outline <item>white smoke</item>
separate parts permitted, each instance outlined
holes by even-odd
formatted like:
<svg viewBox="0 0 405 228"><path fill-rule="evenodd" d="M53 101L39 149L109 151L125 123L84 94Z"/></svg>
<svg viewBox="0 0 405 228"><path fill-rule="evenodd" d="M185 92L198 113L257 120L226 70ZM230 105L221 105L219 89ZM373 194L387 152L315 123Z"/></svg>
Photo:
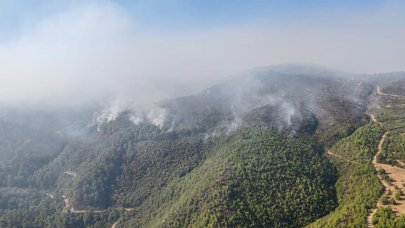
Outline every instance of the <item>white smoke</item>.
<svg viewBox="0 0 405 228"><path fill-rule="evenodd" d="M146 116L147 118L152 124L161 128L164 126L166 118L167 111L164 109L159 107L155 107L148 112Z"/></svg>
<svg viewBox="0 0 405 228"><path fill-rule="evenodd" d="M0 103L12 104L16 103L61 106L89 105L89 103L121 100L123 109L132 109L132 106L149 106L159 100L193 93L225 80L228 76L259 66L291 62L309 62L341 69L367 72L403 70L404 66L405 52L403 42L405 35L402 23L404 17L402 4L392 4L378 10L354 16L340 15L341 19L324 26L323 22L307 22L292 24L283 28L257 23L229 26L216 26L208 28L196 28L192 31L180 30L164 32L146 28L137 23L136 15L132 15L119 5L111 1L77 1L65 10L42 18L21 29L15 36L0 42ZM113 107L100 116L100 121L110 121L117 117L117 107ZM163 114L152 113L149 119L157 125L162 125ZM236 117L239 111L244 112L243 107L239 107L234 110ZM141 118L133 122L140 123Z"/></svg>
<svg viewBox="0 0 405 228"><path fill-rule="evenodd" d="M135 115L131 115L130 118L130 120L133 124L138 125L144 121L143 117L140 117Z"/></svg>
<svg viewBox="0 0 405 228"><path fill-rule="evenodd" d="M288 102L282 102L280 106L280 107L284 122L286 123L287 128L291 126L292 125L292 121L293 117L296 118L297 116L301 117L300 113L299 113L293 105Z"/></svg>

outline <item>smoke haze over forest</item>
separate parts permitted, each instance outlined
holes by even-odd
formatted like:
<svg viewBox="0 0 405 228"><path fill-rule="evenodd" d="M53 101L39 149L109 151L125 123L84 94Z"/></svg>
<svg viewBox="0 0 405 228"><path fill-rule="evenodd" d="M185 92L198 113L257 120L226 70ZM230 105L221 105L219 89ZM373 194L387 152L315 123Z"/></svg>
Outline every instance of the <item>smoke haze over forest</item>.
<svg viewBox="0 0 405 228"><path fill-rule="evenodd" d="M63 4L59 1L48 1L48 8L41 6L32 9L34 13L10 1L0 1L0 6L4 12L13 7L26 10L15 16L19 22L13 31L8 31L5 25L1 31L0 52L0 103L11 104L81 105L91 102L112 102L115 106L148 105L164 98L191 94L240 73L256 67L294 62L312 63L351 72L368 73L404 70L405 46L404 12L405 4L399 1L387 1L376 7L359 8L354 6L336 7L326 4L306 13L294 11L289 20L276 13L278 5L271 1L274 6L267 6L268 12L258 12L256 16L246 15L240 20L233 20L235 15L229 15L224 23L195 25L191 28L178 22L163 23L166 15L170 16L170 12L162 10L160 19L148 23L148 14L139 12L150 12L155 3L139 1L130 8L124 7L127 2L115 1L74 1ZM189 10L185 1L173 1L174 7L182 6ZM231 6L222 6L218 11L224 11ZM187 20L187 14L180 19ZM215 19L199 18L208 21ZM24 22L23 17L31 19Z"/></svg>

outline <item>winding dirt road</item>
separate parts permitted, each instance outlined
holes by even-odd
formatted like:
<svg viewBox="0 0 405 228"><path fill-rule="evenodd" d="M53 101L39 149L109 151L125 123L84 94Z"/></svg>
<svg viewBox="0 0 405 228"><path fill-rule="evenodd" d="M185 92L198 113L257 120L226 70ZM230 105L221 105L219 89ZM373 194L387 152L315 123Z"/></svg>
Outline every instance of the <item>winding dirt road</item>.
<svg viewBox="0 0 405 228"><path fill-rule="evenodd" d="M379 173L377 175L383 185L385 189L384 194L392 198L397 188L401 189L404 193L405 189L405 169L386 164L378 163L377 158L380 153L381 153L384 142L389 132L386 132L381 139L378 144L378 148L377 152L373 158L372 163L377 173L380 169L384 169L389 177L390 177L394 180L393 184L390 184L385 181ZM405 214L405 202L402 196L401 199L394 205L390 205L395 213L398 215L402 215ZM382 207L383 205L380 198L377 203L376 207L372 209L370 213L367 218L367 223L368 227L375 227L372 223L372 218L376 212L378 207Z"/></svg>
<svg viewBox="0 0 405 228"><path fill-rule="evenodd" d="M377 95L381 95L395 97L403 97L402 95L394 94L388 94L381 91L381 87L377 85L376 88L377 91L376 92Z"/></svg>
<svg viewBox="0 0 405 228"><path fill-rule="evenodd" d="M378 163L377 160L378 155L381 153L384 142L390 131L384 132L384 134L378 144L377 151L373 158L372 163L374 167L377 172L377 175L383 185L385 189L384 194L392 198L392 193L396 192L396 188L401 189L404 193L405 187L405 169L404 169L386 164ZM405 205L403 197L401 199L394 205L390 205L395 213L398 215L405 215ZM370 213L367 218L367 227L375 227L372 223L372 218L376 213L378 207L384 206L380 198L377 203L376 207L372 209ZM387 183L379 173L379 169L384 169L389 177L395 181L391 184ZM388 94L381 91L381 87L377 85L376 88L376 94L378 95L396 97L405 97L400 95L394 94ZM370 113L365 113L370 116L370 118L373 122L377 123L378 121L374 114ZM385 107L391 107L389 104Z"/></svg>
<svg viewBox="0 0 405 228"><path fill-rule="evenodd" d="M378 156L381 152L383 143L384 143L386 136L389 133L387 132L386 132L381 139L378 144L377 151L373 158L372 163L376 171L378 172L377 163L377 158ZM377 202L376 207L372 209L370 213L367 218L367 226L371 228L372 227L374 227L372 220L373 216L376 214L377 210L377 208L382 206L382 203L380 199ZM389 191L388 192L389 186L385 181L383 181L381 176L379 175L381 174L377 174L381 182L384 186L385 188L385 192L383 193L388 195Z"/></svg>

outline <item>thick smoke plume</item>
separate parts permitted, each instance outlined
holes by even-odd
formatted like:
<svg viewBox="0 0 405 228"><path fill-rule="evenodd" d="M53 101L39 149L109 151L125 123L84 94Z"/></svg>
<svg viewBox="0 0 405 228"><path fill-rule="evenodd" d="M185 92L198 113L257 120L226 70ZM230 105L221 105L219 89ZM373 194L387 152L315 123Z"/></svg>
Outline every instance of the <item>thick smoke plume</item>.
<svg viewBox="0 0 405 228"><path fill-rule="evenodd" d="M0 41L0 103L13 104L27 104L51 106L78 106L96 102L101 102L108 112L99 118L112 119L123 109L131 109L136 110L140 107L151 107L158 100L195 93L213 84L223 81L231 75L259 66L291 62L310 62L346 70L369 72L404 69L405 49L403 42L405 34L402 23L405 19L404 13L397 13L403 9L402 3L394 3L381 9L354 16L341 14L334 15L341 20L329 21L327 27L321 22L309 19L299 24L287 24L283 27L251 22L236 26L225 26L179 31L157 31L136 23L136 17L111 1L92 1L86 4L79 1L64 11L49 15L24 27L14 37ZM159 118L152 113L150 119L159 124ZM133 121L138 122L140 118L134 117ZM161 113L156 115L162 117Z"/></svg>

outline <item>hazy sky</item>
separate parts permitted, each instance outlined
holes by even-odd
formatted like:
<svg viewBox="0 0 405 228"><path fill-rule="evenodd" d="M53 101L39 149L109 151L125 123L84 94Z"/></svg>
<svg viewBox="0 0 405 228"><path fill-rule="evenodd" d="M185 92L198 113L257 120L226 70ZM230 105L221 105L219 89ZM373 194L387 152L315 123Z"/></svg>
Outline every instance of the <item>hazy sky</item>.
<svg viewBox="0 0 405 228"><path fill-rule="evenodd" d="M377 72L405 70L405 2L376 0L342 1L315 0L311 1L228 0L159 0L136 1L124 0L111 1L47 0L38 1L26 0L0 0L0 102L18 102L58 104L81 104L108 97L123 103L146 103L170 96L182 95L197 91L230 76L255 67L293 62L317 64L354 72Z"/></svg>

